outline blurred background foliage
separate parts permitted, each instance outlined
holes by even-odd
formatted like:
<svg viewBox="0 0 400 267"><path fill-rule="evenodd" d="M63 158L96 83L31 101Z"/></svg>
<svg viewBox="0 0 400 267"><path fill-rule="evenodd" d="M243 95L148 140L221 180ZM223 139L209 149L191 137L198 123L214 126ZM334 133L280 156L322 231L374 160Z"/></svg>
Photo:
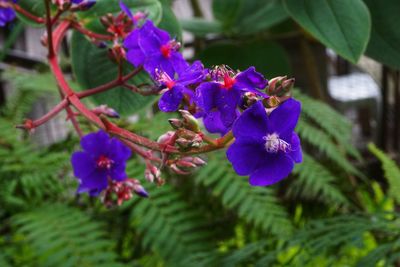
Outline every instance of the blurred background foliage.
<svg viewBox="0 0 400 267"><path fill-rule="evenodd" d="M194 38L185 44L185 50L192 50L192 59L201 59L207 67L224 63L235 69L245 69L252 64L269 78L279 75L290 75L300 80L293 96L302 102L302 113L297 129L302 141L304 160L285 181L270 187L249 187L246 177L237 176L222 152L205 155L208 164L187 177L165 172L166 185L159 187L147 184L143 178L144 166L139 157L134 156L128 163L128 176L140 179L150 194L150 199L134 198L121 206L108 209L97 199L75 194L77 180L72 176L69 155L79 146L77 137L69 132L62 140L46 146L37 145L28 134L16 130L14 126L30 114L33 104L44 97L57 96L55 81L44 65L35 65L34 73L8 67L2 73L2 80L15 88L0 108L0 266L173 266L249 266L400 266L400 168L389 154L371 143L367 148L357 147L352 143L353 125L347 118L330 106L326 91L327 75L326 59L319 53L327 48L354 64L364 54L395 70L400 68L399 2L395 0L320 0L212 0L211 10L214 20L206 19L198 0L189 0L194 18L177 19L170 6L173 1L163 0L127 1L133 10L148 10L153 19L182 41L182 31L192 33ZM62 58L64 70L71 73L73 88L89 88L113 79L117 68L105 57L107 52L93 48L92 44L75 32L71 39L70 50L66 50ZM135 113L135 119L116 121L128 129L154 139L169 129L167 119L174 115L157 112L152 107L155 99L147 100L131 94L128 99L122 88L88 101L90 105L107 103L126 114ZM99 0L94 9L83 14L88 27L101 31L95 17L104 13L111 2L117 4L117 0ZM19 34L13 30L3 46L4 58ZM29 0L20 0L21 5L39 13L42 6ZM94 131L94 127L82 121L86 131ZM141 77L136 83L140 83L149 77Z"/></svg>

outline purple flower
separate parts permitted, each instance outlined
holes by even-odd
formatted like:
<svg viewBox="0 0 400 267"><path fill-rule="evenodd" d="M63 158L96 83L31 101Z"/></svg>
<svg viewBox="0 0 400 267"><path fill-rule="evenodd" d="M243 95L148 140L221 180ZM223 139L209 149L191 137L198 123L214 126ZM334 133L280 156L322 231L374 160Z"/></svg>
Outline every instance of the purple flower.
<svg viewBox="0 0 400 267"><path fill-rule="evenodd" d="M87 192L92 196L97 196L102 191L107 188L109 180L116 181L124 181L127 177L125 170L126 162L131 155L131 150L127 147L116 138L111 138L103 131L99 131L99 132L86 135L81 140L81 145L83 151L74 152L71 158L74 174L80 181L80 185L77 191L79 193Z"/></svg>
<svg viewBox="0 0 400 267"><path fill-rule="evenodd" d="M204 79L206 70L205 72L203 65L200 61L195 61L192 65L182 70L178 70L178 72L173 75L161 70L156 70L155 78L158 83L160 83L161 87L166 88L160 92L163 94L158 103L160 110L164 112L170 112L178 110L179 106L186 94L192 100L194 96L194 92L187 86L200 82Z"/></svg>
<svg viewBox="0 0 400 267"><path fill-rule="evenodd" d="M2 27L6 25L9 22L15 19L16 15L14 9L10 7L0 7L0 27ZM4 0L0 0L0 4L2 2L8 2L10 1ZM16 0L13 0L13 3L16 3Z"/></svg>
<svg viewBox="0 0 400 267"><path fill-rule="evenodd" d="M204 113L204 123L207 130L212 133L216 133L225 134L231 128L233 123L239 114L237 108L241 101L242 96L246 92L252 92L259 95L263 94L256 88L262 89L267 85L267 81L262 74L256 72L254 67L251 67L246 70L235 75L230 71L223 69L217 70L214 79L217 81L203 83L196 90L196 100L199 107L203 109Z"/></svg>
<svg viewBox="0 0 400 267"><path fill-rule="evenodd" d="M124 46L128 49L127 60L136 67L143 65L146 71L154 77L156 69L164 71L168 73L173 73L179 69L183 69L188 65L179 52L180 44L175 40L171 39L169 34L165 31L158 28L149 20L147 20L142 27L134 30L127 37L124 42Z"/></svg>
<svg viewBox="0 0 400 267"><path fill-rule="evenodd" d="M301 106L300 102L293 99L289 99L274 110L268 115L261 101L256 102L253 106L246 110L236 121L233 126L233 133L235 140L233 144L227 149L227 158L231 162L236 173L240 175L250 175L249 181L252 186L264 186L273 184L288 176L294 167L294 163L300 163L302 160L302 154L299 136L293 131L296 125L300 114Z"/></svg>

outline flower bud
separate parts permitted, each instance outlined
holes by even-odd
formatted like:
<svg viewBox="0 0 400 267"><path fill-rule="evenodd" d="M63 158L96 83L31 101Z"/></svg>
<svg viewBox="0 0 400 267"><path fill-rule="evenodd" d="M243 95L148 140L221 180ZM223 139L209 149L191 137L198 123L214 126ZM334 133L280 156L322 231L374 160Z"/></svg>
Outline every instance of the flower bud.
<svg viewBox="0 0 400 267"><path fill-rule="evenodd" d="M256 94L252 92L246 92L243 96L243 108L246 109L255 103L258 99Z"/></svg>
<svg viewBox="0 0 400 267"><path fill-rule="evenodd" d="M207 164L208 163L199 157L195 157L193 160L193 163L197 165L198 166L202 166Z"/></svg>
<svg viewBox="0 0 400 267"><path fill-rule="evenodd" d="M155 178L154 176L149 169L146 169L144 173L145 178L148 182L153 183Z"/></svg>
<svg viewBox="0 0 400 267"><path fill-rule="evenodd" d="M293 87L295 80L294 78L288 79L287 80L287 76L279 76L281 77L276 77L270 80L269 84L267 88L267 93L271 96L277 95L278 96L282 96L290 92L290 91Z"/></svg>
<svg viewBox="0 0 400 267"><path fill-rule="evenodd" d="M106 105L101 105L97 107L96 108L92 109L92 113L93 111L96 115L100 115L102 114L107 116L111 118L119 118L120 116L115 110L111 108Z"/></svg>
<svg viewBox="0 0 400 267"><path fill-rule="evenodd" d="M190 172L184 171L179 168L178 167L176 164L171 164L170 166L171 170L177 174L183 175L187 175L191 173Z"/></svg>
<svg viewBox="0 0 400 267"><path fill-rule="evenodd" d="M197 165L189 161L182 160L178 160L176 163L177 166L180 167L189 168L193 168L197 167Z"/></svg>
<svg viewBox="0 0 400 267"><path fill-rule="evenodd" d="M179 111L183 118L183 127L187 129L197 133L200 132L200 128L197 120L191 113L186 110L179 110Z"/></svg>
<svg viewBox="0 0 400 267"><path fill-rule="evenodd" d="M170 119L168 121L170 124L174 129L178 129L183 127L183 122L181 120L174 118Z"/></svg>
<svg viewBox="0 0 400 267"><path fill-rule="evenodd" d="M171 138L173 138L175 134L175 132L171 131L169 131L159 137L157 141L158 143L162 144L166 144L170 142L171 140Z"/></svg>

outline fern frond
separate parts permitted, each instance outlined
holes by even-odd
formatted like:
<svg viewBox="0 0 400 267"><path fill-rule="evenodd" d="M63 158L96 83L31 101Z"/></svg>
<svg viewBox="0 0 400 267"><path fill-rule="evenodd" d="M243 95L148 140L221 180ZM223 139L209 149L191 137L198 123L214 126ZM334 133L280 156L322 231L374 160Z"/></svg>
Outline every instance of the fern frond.
<svg viewBox="0 0 400 267"><path fill-rule="evenodd" d="M326 155L328 159L332 161L344 170L349 173L362 177L364 175L350 163L346 156L345 150L341 147L334 143L330 137L323 131L314 126L305 119L301 118L296 128L302 141L304 141L312 145L322 152Z"/></svg>
<svg viewBox="0 0 400 267"><path fill-rule="evenodd" d="M400 170L399 166L382 151L375 146L374 144L370 143L368 146L369 151L375 155L381 162L383 171L384 171L384 175L389 185L389 190L388 194L395 199L398 204L400 204Z"/></svg>
<svg viewBox="0 0 400 267"><path fill-rule="evenodd" d="M294 91L294 97L302 102L302 117L306 119L310 120L317 125L330 137L334 138L335 142L342 146L345 151L350 155L354 157L359 160L361 160L361 156L357 149L350 143L351 139L352 127L350 122L345 117L335 110L328 105L320 101L314 99L304 94L297 90Z"/></svg>
<svg viewBox="0 0 400 267"><path fill-rule="evenodd" d="M338 259L341 253L349 246L361 247L365 247L365 234L373 232L382 237L386 236L392 238L398 239L399 232L398 229L398 222L387 219L387 214L374 214L373 216L360 214L358 215L343 215L328 219L312 221L302 230L293 237L292 244L300 246L304 253L299 253L299 260L305 262L309 262L318 256L324 256ZM385 251L390 248L385 248L385 242L379 244L377 248L371 252L372 254L366 256L366 260L375 260L383 255ZM389 215L394 216L398 219L398 215L394 214ZM390 250L395 247L392 243Z"/></svg>
<svg viewBox="0 0 400 267"><path fill-rule="evenodd" d="M209 188L212 192L212 194L220 198L223 205L227 208L237 213L239 217L247 222L255 225L265 231L281 237L289 234L293 228L285 208L279 202L272 188L268 187L250 187L246 178L238 176L234 171L224 155L220 154L210 155L207 165L202 168L195 176L195 182Z"/></svg>
<svg viewBox="0 0 400 267"><path fill-rule="evenodd" d="M86 214L79 210L74 208L58 204L54 204L41 207L33 211L19 214L12 218L12 223L17 229L17 233L22 235L26 243L31 247L42 266L90 266L119 267L123 266L116 261L116 254L112 251L113 243L105 238L105 234L100 224L92 221Z"/></svg>
<svg viewBox="0 0 400 267"><path fill-rule="evenodd" d="M348 205L348 201L339 188L335 184L338 178L309 155L307 153L303 153L303 162L295 166L293 173L299 175L288 188L286 194L294 198L299 197L306 199L312 199L319 200L329 205Z"/></svg>
<svg viewBox="0 0 400 267"><path fill-rule="evenodd" d="M19 139L13 132L15 129L10 122L0 119L0 185L2 189L0 192L0 202L2 207L9 210L22 209L27 209L39 205L45 199L50 199L58 197L63 193L70 182L62 178L66 176L65 169L69 161L68 153L52 151L50 154L48 150L39 151L33 148L29 141Z"/></svg>
<svg viewBox="0 0 400 267"><path fill-rule="evenodd" d="M150 248L158 254L167 262L172 266L180 264L188 255L199 252L211 250L213 248L210 242L213 233L207 230L204 217L196 210L183 201L178 193L169 184L158 188L153 187L149 189L150 195L149 199L139 201L133 208L131 215L138 232L143 235L143 239L142 243L145 248Z"/></svg>

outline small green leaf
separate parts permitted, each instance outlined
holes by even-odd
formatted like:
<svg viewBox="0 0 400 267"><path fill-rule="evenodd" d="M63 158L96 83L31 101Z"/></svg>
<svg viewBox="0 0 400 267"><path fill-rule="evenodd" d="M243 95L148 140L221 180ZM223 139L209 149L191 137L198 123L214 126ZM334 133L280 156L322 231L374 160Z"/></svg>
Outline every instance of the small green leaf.
<svg viewBox="0 0 400 267"><path fill-rule="evenodd" d="M272 42L264 42L261 41L257 42L239 45L231 43L221 43L212 45L200 52L199 57L207 67L211 67L215 65L225 64L230 66L231 68L236 69L244 70L251 66L255 66L257 70L265 75L269 78L280 75L290 74L291 72L287 55L283 48L277 44Z"/></svg>
<svg viewBox="0 0 400 267"><path fill-rule="evenodd" d="M396 0L375 1L371 0L364 0L368 7L369 7L372 19L372 26L370 42L369 42L366 54L376 60L396 69L400 69L400 31L397 29L400 24L400 1Z"/></svg>
<svg viewBox="0 0 400 267"><path fill-rule="evenodd" d="M349 61L356 63L365 50L369 39L371 24L371 20L368 9L361 0L354 0L350 1L346 0L284 0L285 6L291 17L307 31L324 44Z"/></svg>
<svg viewBox="0 0 400 267"><path fill-rule="evenodd" d="M118 66L109 59L107 49L102 49L97 47L91 43L80 33L74 32L71 42L72 60L72 65L74 73L78 81L83 88L88 89L102 85L116 79ZM115 109L122 114L131 114L145 107L155 99L149 96L145 97L134 93L123 87L118 87L91 97L96 104L106 104ZM151 83L147 74L142 73L129 82L133 84ZM132 67L127 64L124 67L125 73L132 71Z"/></svg>

